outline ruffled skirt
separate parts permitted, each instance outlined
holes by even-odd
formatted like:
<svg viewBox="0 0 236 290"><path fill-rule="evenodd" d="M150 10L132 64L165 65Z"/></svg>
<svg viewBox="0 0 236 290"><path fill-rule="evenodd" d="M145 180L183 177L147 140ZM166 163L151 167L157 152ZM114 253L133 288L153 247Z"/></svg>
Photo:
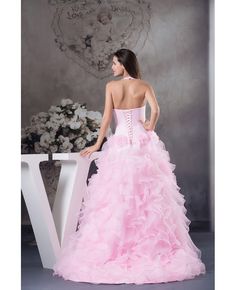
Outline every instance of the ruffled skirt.
<svg viewBox="0 0 236 290"><path fill-rule="evenodd" d="M165 146L154 131L149 131L144 133L136 134L131 145L126 136L113 135L109 137L107 142L103 145L100 158L95 161L98 168L97 174L91 176L82 208L78 213L79 225L78 230L72 234L65 247L63 247L54 268L54 275L60 276L67 280L82 282L88 282L96 284L105 283L113 284L130 283L138 284L177 281L193 278L206 272L205 266L201 260L201 252L195 245L189 235L189 227L190 221L186 216L185 200L176 181L176 177L174 173L175 165L171 163L168 151L166 151Z"/></svg>

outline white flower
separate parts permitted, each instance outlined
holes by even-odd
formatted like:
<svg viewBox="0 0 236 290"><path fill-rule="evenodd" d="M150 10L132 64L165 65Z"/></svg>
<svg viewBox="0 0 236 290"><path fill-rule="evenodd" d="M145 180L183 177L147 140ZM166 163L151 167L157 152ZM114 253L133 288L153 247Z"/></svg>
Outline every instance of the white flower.
<svg viewBox="0 0 236 290"><path fill-rule="evenodd" d="M31 124L34 125L40 123L40 124L44 123L48 120L49 116L49 114L44 112L41 112L36 115L33 115L30 119Z"/></svg>
<svg viewBox="0 0 236 290"><path fill-rule="evenodd" d="M39 111L38 116L42 122L45 118L46 120L49 116L49 114L45 112L40 112Z"/></svg>
<svg viewBox="0 0 236 290"><path fill-rule="evenodd" d="M58 148L58 146L56 145L52 145L49 147L51 152L53 153L57 152Z"/></svg>
<svg viewBox="0 0 236 290"><path fill-rule="evenodd" d="M84 148L84 147L86 143L86 141L81 137L80 137L76 139L74 143L77 148L80 149Z"/></svg>
<svg viewBox="0 0 236 290"><path fill-rule="evenodd" d="M41 147L39 142L35 142L34 147L35 152L38 153L43 153L43 151L42 147Z"/></svg>
<svg viewBox="0 0 236 290"><path fill-rule="evenodd" d="M62 152L71 152L72 147L73 149L73 145L74 144L70 143L70 141L68 137L65 137L61 135L58 137L60 137L59 139L63 142L59 147L59 151Z"/></svg>
<svg viewBox="0 0 236 290"><path fill-rule="evenodd" d="M91 134L90 132L92 139L93 137L93 139L98 137L99 133L99 129L98 128L95 132L91 131Z"/></svg>
<svg viewBox="0 0 236 290"><path fill-rule="evenodd" d="M65 138L63 135L59 135L57 139L59 139L57 140L63 143Z"/></svg>
<svg viewBox="0 0 236 290"><path fill-rule="evenodd" d="M93 140L92 139L92 133L91 135L92 131L87 127L86 126L85 131L87 134L86 135L86 139L89 141Z"/></svg>
<svg viewBox="0 0 236 290"><path fill-rule="evenodd" d="M79 103L75 102L77 103L75 103L72 105L72 109L77 109L79 107Z"/></svg>
<svg viewBox="0 0 236 290"><path fill-rule="evenodd" d="M95 122L98 121L98 122L102 120L102 116L100 112L92 111L88 111L87 116L88 118L95 121Z"/></svg>
<svg viewBox="0 0 236 290"><path fill-rule="evenodd" d="M30 123L33 125L39 122L39 120L38 115L32 115L30 118Z"/></svg>
<svg viewBox="0 0 236 290"><path fill-rule="evenodd" d="M39 135L41 135L46 132L47 126L46 125L41 123L37 123L37 125L36 123L34 127L33 125L35 132L36 133Z"/></svg>
<svg viewBox="0 0 236 290"><path fill-rule="evenodd" d="M46 125L48 129L52 129L53 131L57 131L59 129L60 125L61 124L52 121L48 121L46 124Z"/></svg>
<svg viewBox="0 0 236 290"><path fill-rule="evenodd" d="M86 139L89 141L93 140L92 139L92 134L88 133L90 134L87 134Z"/></svg>
<svg viewBox="0 0 236 290"><path fill-rule="evenodd" d="M37 124L35 123L36 124L32 125L28 131L28 134L32 133L36 133L37 135L37 129L38 131L37 126Z"/></svg>
<svg viewBox="0 0 236 290"><path fill-rule="evenodd" d="M45 148L49 148L50 140L51 140L50 135L48 132L45 132L40 138L40 146Z"/></svg>
<svg viewBox="0 0 236 290"><path fill-rule="evenodd" d="M78 116L75 115L71 117L68 119L68 125L72 123L77 121L78 117Z"/></svg>
<svg viewBox="0 0 236 290"><path fill-rule="evenodd" d="M64 107L68 105L73 104L73 101L71 99L67 98L68 99L62 99L61 102L61 106Z"/></svg>
<svg viewBox="0 0 236 290"><path fill-rule="evenodd" d="M69 127L73 130L79 129L81 127L82 123L79 121L75 122L71 122L69 123Z"/></svg>
<svg viewBox="0 0 236 290"><path fill-rule="evenodd" d="M65 117L63 113L57 114L59 113L53 113L51 116L50 120L57 121L63 120Z"/></svg>
<svg viewBox="0 0 236 290"><path fill-rule="evenodd" d="M76 114L79 118L84 119L87 115L87 110L83 108L79 107L75 110L74 114L75 112L75 116Z"/></svg>
<svg viewBox="0 0 236 290"><path fill-rule="evenodd" d="M50 131L49 135L50 133L50 137L51 141L55 142L53 141L55 141L56 132L54 131Z"/></svg>
<svg viewBox="0 0 236 290"><path fill-rule="evenodd" d="M68 137L70 140L76 138L78 136L72 132L71 131L68 135Z"/></svg>
<svg viewBox="0 0 236 290"><path fill-rule="evenodd" d="M51 106L49 110L49 112L54 113L54 112L58 113L62 112L62 109L58 106Z"/></svg>

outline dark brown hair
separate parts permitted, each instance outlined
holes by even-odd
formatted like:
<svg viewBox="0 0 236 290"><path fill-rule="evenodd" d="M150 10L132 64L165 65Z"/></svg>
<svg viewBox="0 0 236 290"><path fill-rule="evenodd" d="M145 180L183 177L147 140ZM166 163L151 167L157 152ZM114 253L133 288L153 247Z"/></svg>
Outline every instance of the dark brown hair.
<svg viewBox="0 0 236 290"><path fill-rule="evenodd" d="M116 56L119 62L123 65L130 76L136 78L141 79L141 76L138 61L136 56L135 53L128 49L123 49L125 48L117 50L114 54L114 56Z"/></svg>

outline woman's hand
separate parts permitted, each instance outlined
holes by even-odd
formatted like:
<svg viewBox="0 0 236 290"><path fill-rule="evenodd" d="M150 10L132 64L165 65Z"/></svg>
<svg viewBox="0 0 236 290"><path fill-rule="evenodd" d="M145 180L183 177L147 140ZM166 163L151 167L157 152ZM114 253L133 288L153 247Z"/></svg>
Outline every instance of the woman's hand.
<svg viewBox="0 0 236 290"><path fill-rule="evenodd" d="M99 146L95 144L93 145L85 148L81 151L80 152L80 156L84 157L88 155L89 155L90 158L90 155L94 152L99 150Z"/></svg>
<svg viewBox="0 0 236 290"><path fill-rule="evenodd" d="M146 120L144 123L141 119L140 121L142 124L145 130L150 131L150 130L154 130L154 129L151 125L149 120Z"/></svg>

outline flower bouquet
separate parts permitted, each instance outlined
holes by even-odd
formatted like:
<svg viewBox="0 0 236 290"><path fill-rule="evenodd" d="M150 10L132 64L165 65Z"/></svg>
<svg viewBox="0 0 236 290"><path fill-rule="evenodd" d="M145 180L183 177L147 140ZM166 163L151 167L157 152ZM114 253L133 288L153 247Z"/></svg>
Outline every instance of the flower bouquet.
<svg viewBox="0 0 236 290"><path fill-rule="evenodd" d="M61 104L56 106L51 106L48 112L41 112L35 115L30 118L30 125L22 129L21 142L21 150L22 154L49 153L79 152L85 147L93 145L97 139L102 119L102 116L100 112L87 110L86 104L73 103L72 99L61 99ZM111 129L109 128L107 135L111 135Z"/></svg>

